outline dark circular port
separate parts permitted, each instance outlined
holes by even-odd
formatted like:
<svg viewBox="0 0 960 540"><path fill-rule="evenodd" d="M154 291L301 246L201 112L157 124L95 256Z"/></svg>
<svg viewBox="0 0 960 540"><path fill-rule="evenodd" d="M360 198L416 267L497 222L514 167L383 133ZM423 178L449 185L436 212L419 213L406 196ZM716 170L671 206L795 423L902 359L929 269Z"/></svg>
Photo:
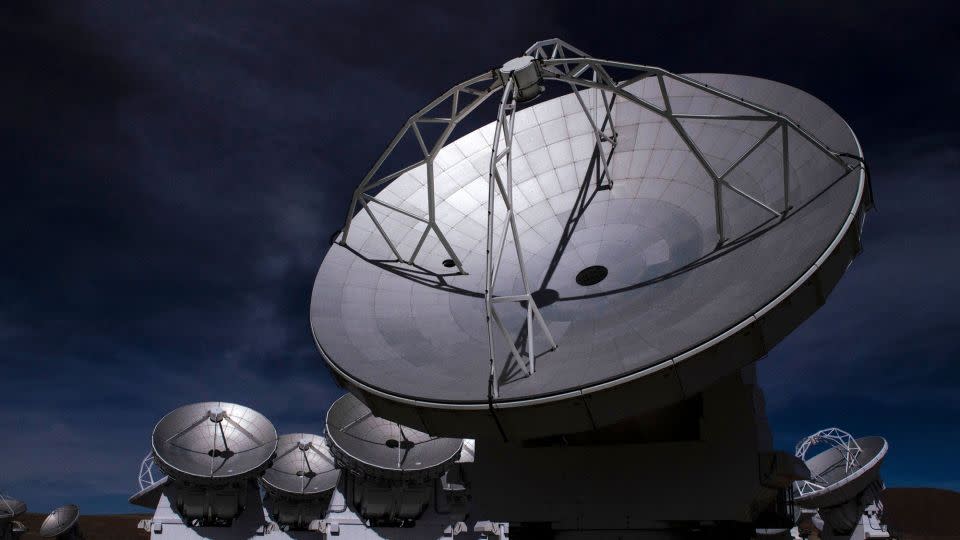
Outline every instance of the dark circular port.
<svg viewBox="0 0 960 540"><path fill-rule="evenodd" d="M447 268L452 268L456 266L456 264L454 260L450 259L447 259L442 262L443 266Z"/></svg>
<svg viewBox="0 0 960 540"><path fill-rule="evenodd" d="M582 270L577 274L576 279L577 284L584 286L591 286L599 283L605 279L608 274L608 270L606 267L599 265L593 265Z"/></svg>
<svg viewBox="0 0 960 540"><path fill-rule="evenodd" d="M404 450L408 450L414 447L414 443L408 440L400 441L393 439L388 439L385 443L386 446L390 448L400 448Z"/></svg>

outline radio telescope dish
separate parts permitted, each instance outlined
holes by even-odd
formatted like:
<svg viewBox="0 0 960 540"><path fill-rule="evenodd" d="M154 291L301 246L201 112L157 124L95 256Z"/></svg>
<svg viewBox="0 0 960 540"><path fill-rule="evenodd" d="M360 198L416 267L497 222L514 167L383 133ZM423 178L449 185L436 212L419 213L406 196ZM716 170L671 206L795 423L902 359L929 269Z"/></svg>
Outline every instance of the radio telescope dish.
<svg viewBox="0 0 960 540"><path fill-rule="evenodd" d="M800 507L811 509L824 509L838 506L856 498L874 483L879 481L879 469L888 449L888 445L884 437L872 436L854 439L849 433L835 428L830 428L806 437L798 446L796 455L804 460L811 473L811 480L796 482L794 500ZM831 447L807 460L806 456L807 451L818 443L827 443Z"/></svg>
<svg viewBox="0 0 960 540"><path fill-rule="evenodd" d="M278 441L277 454L271 465L264 473L260 480L261 484L267 491L279 496L289 498L309 498L327 493L336 488L340 475L324 437L310 434L296 433L281 436Z"/></svg>
<svg viewBox="0 0 960 540"><path fill-rule="evenodd" d="M69 504L60 507L52 511L42 523L39 533L41 537L48 538L53 538L65 534L77 524L79 517L79 507L73 504Z"/></svg>
<svg viewBox="0 0 960 540"><path fill-rule="evenodd" d="M277 447L277 434L275 428L267 418L252 409L236 404L220 402L204 402L181 407L164 416L153 430L152 445L156 465L165 473L175 479L199 483L220 483L234 481L255 476L266 468Z"/></svg>
<svg viewBox="0 0 960 540"><path fill-rule="evenodd" d="M16 499L10 498L0 493L0 524L7 522L26 512L27 508L25 503Z"/></svg>
<svg viewBox="0 0 960 540"><path fill-rule="evenodd" d="M343 227L319 268L312 294L311 325L318 347L336 378L383 416L429 433L454 436L504 435L518 439L591 430L689 397L765 354L822 304L858 251L862 217L870 202L861 149L848 124L824 103L800 90L768 80L730 74L675 74L656 67L593 58L558 39L535 43L520 60L460 83L410 118L356 189ZM500 105L494 122L454 140L452 131L485 100L496 95ZM408 141L420 153L409 166L389 171L382 166ZM540 85L572 92L524 106L522 100L539 95ZM431 139L427 129L438 124L443 134Z"/></svg>
<svg viewBox="0 0 960 540"><path fill-rule="evenodd" d="M332 454L343 467L358 475L391 480L425 480L440 477L448 466L459 457L464 442L460 439L434 437L420 431L374 416L370 409L350 393L337 400L327 412L326 432Z"/></svg>

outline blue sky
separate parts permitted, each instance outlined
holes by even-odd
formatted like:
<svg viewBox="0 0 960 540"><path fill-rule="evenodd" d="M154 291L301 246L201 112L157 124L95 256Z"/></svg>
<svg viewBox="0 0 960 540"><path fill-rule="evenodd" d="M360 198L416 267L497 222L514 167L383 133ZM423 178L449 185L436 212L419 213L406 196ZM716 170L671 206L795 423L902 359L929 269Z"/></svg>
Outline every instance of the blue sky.
<svg viewBox="0 0 960 540"><path fill-rule="evenodd" d="M561 37L595 55L658 65L679 72L727 72L766 77L799 87L823 99L849 121L861 140L871 166L878 209L868 216L863 251L824 307L758 365L777 445L788 450L805 434L833 424L857 434L883 434L892 444L884 475L889 485L934 486L960 490L960 478L950 458L960 439L958 279L960 148L957 127L960 78L947 51L960 49L954 11L930 3L925 10L883 2L827 8L802 2L663 5L632 12L632 3L596 5L525 2L506 10L453 5L290 2L195 2L147 3L34 2L0 8L0 42L9 53L0 104L3 109L3 261L0 277L0 487L40 512L73 501L87 512L131 512L125 500L136 488L137 465L149 449L150 429L163 413L183 403L212 399L242 402L268 415L282 432L319 430L326 407L339 395L309 337L307 310L313 277L357 181L406 116L454 82L509 59L540 38Z"/></svg>

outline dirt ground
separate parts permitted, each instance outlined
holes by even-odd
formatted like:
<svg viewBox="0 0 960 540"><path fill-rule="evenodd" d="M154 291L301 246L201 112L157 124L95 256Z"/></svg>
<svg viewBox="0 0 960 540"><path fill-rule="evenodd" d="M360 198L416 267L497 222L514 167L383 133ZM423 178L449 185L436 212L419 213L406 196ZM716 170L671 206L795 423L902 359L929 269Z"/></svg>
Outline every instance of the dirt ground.
<svg viewBox="0 0 960 540"><path fill-rule="evenodd" d="M929 488L888 488L881 497L885 508L884 519L890 530L901 540L960 540L960 493L948 490ZM124 515L81 515L79 526L86 540L144 540L150 537L148 533L137 528L137 521L151 517L145 514ZM46 514L27 513L17 518L30 529L21 540L35 540L40 538L38 531Z"/></svg>
<svg viewBox="0 0 960 540"><path fill-rule="evenodd" d="M145 531L136 528L139 520L151 517L147 515L130 514L132 515L81 515L79 523L80 529L86 540L146 540L150 535ZM47 514L41 514L27 513L16 518L30 529L20 540L37 540L41 539L39 532L40 527Z"/></svg>
<svg viewBox="0 0 960 540"><path fill-rule="evenodd" d="M884 505L884 520L891 532L900 533L901 540L942 540L953 539L960 540L960 493L948 490L931 488L889 488L883 492L881 499Z"/></svg>

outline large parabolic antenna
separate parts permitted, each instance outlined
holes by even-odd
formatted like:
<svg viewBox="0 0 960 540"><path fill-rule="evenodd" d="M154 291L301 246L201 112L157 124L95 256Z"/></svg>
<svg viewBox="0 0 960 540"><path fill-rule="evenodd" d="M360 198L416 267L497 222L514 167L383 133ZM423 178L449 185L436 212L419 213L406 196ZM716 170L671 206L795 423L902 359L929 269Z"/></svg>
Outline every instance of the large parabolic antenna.
<svg viewBox="0 0 960 540"><path fill-rule="evenodd" d="M277 432L268 419L252 409L236 404L221 402L204 402L181 407L164 416L156 426L153 433L152 446L156 464L161 470L172 478L193 483L221 483L235 481L256 476L267 466L277 447Z"/></svg>
<svg viewBox="0 0 960 540"><path fill-rule="evenodd" d="M450 464L460 457L463 440L432 436L414 429L374 416L370 409L351 394L347 394L336 401L328 410L326 422L327 436L331 442L332 453L341 465L356 475L388 480L424 481L440 477Z"/></svg>
<svg viewBox="0 0 960 540"><path fill-rule="evenodd" d="M858 250L863 214L870 202L861 149L848 124L825 104L801 90L767 80L727 74L675 74L656 67L595 58L559 40L536 42L523 57L460 83L411 117L355 190L345 223L319 269L312 295L311 322L316 341L334 375L382 416L433 434L467 436L501 434L518 439L594 429L695 394L719 378L761 357L822 304ZM499 100L495 122L454 139L454 129L493 95ZM405 142L420 150L413 163L393 171L385 166ZM571 93L526 104L546 87L558 87Z"/></svg>

